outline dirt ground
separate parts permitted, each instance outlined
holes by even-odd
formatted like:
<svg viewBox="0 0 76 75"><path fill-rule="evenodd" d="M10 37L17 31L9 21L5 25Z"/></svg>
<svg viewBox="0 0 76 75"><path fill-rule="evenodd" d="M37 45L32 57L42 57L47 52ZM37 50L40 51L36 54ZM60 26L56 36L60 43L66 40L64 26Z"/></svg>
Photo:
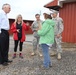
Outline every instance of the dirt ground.
<svg viewBox="0 0 76 75"><path fill-rule="evenodd" d="M14 44L14 42L11 36L10 40L10 44L9 55L9 59L11 59L14 61L6 67L5 67L1 65L0 66L0 75L76 75L76 44L68 43L62 43L62 50L63 48L62 58L61 60L57 60L57 56L51 57L51 60L53 65L50 69L46 70L43 69L39 66L43 65L43 57L41 57L37 54L36 56L32 56L30 55L32 51L32 44L31 40L34 38L32 36L31 39L29 35L27 39L25 43L24 41L23 50L23 54L24 58L23 59L19 58L19 56L18 54L16 59L12 59ZM19 55L19 50L18 53ZM30 38L30 42L29 40Z"/></svg>

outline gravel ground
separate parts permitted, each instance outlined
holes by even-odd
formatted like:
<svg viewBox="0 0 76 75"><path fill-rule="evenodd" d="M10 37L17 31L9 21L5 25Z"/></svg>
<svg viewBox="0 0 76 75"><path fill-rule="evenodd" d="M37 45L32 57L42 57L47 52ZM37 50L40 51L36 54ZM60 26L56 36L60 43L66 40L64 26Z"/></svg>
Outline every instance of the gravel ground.
<svg viewBox="0 0 76 75"><path fill-rule="evenodd" d="M21 60L17 54L17 58L16 59L12 59L12 58L14 43L13 45L13 40L10 40L10 48L9 55L9 59L11 59L13 60L13 63L10 64L6 67L2 67L4 66L0 65L0 75L76 75L76 49L75 51L76 48L71 48L71 49L70 51L67 47L66 49L67 49L66 51L64 47L63 49L65 50L63 50L62 59L61 60L57 60L56 55L55 57L51 57L52 62L53 66L54 67L49 68L51 69L45 70L40 67L43 63L42 64L43 58L44 57L41 57L38 55L32 57L30 54L31 54L32 50L32 44L29 42L25 42L23 46L23 54L24 58L22 59ZM19 54L19 51L18 52Z"/></svg>

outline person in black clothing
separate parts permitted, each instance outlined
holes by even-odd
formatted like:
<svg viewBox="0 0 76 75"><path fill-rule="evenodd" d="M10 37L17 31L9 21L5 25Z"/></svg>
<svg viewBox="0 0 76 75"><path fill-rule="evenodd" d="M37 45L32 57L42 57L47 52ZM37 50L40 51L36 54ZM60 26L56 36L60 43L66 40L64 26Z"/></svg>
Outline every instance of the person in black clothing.
<svg viewBox="0 0 76 75"><path fill-rule="evenodd" d="M20 22L16 22L16 27L18 34L17 32L18 40L15 40L14 43L15 44L14 51L16 55L18 44L19 40L20 42L20 50L19 48L20 52L20 57L23 58L22 54L21 51L22 53L22 48L23 42L20 41L22 37L22 26ZM15 56L14 54L13 59Z"/></svg>
<svg viewBox="0 0 76 75"><path fill-rule="evenodd" d="M28 23L26 24L23 22L22 17L21 15L18 15L15 21L12 25L11 28L12 33L13 31L14 42L15 46L14 47L14 53L13 58L16 58L16 54L18 45L19 42L19 52L20 50L19 57L22 58L23 58L22 51L23 42L25 41L25 30L28 30L29 28L29 24Z"/></svg>
<svg viewBox="0 0 76 75"><path fill-rule="evenodd" d="M0 65L6 66L10 63L13 62L8 59L9 45L9 35L8 30L10 29L9 25L9 21L7 15L10 11L11 9L10 5L8 4L3 4L2 9L2 11L0 13Z"/></svg>

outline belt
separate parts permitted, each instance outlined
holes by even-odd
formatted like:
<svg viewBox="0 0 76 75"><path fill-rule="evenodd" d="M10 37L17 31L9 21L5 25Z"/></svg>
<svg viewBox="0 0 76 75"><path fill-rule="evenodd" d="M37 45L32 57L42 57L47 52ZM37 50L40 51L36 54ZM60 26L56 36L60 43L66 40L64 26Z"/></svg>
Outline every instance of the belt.
<svg viewBox="0 0 76 75"><path fill-rule="evenodd" d="M1 29L1 31L7 31L9 30Z"/></svg>
<svg viewBox="0 0 76 75"><path fill-rule="evenodd" d="M2 29L1 28L1 32L8 33L8 30Z"/></svg>
<svg viewBox="0 0 76 75"><path fill-rule="evenodd" d="M35 32L37 32L37 30L32 31Z"/></svg>

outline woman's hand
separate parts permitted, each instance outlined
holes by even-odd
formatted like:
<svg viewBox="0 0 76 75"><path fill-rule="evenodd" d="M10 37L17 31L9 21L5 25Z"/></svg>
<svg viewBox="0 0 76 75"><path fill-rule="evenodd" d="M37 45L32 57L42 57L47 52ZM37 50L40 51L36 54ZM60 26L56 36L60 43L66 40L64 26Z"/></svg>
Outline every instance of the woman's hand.
<svg viewBox="0 0 76 75"><path fill-rule="evenodd" d="M19 32L19 30L21 29L17 29L18 34Z"/></svg>
<svg viewBox="0 0 76 75"><path fill-rule="evenodd" d="M30 25L28 21L26 24L28 27Z"/></svg>

